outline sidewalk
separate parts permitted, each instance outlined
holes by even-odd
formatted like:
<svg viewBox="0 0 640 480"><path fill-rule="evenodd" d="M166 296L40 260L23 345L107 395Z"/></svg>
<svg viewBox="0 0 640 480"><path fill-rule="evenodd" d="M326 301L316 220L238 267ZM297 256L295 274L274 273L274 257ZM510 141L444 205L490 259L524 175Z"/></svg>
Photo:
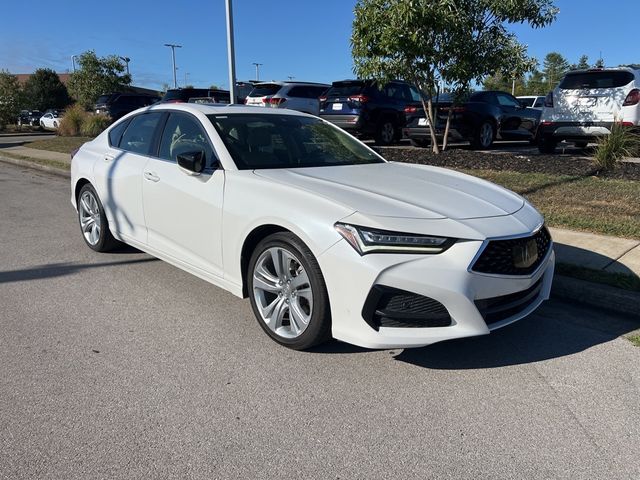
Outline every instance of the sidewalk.
<svg viewBox="0 0 640 480"><path fill-rule="evenodd" d="M640 279L640 240L635 240L555 228L550 228L555 246L557 271L564 265L583 269L598 274L623 274L628 278ZM563 275L556 274L551 295L624 314L640 317L640 292L627 290ZM69 154L41 150L20 146L0 148L0 160L26 167L36 168L69 177L69 171L32 162L28 158L39 160L53 160L70 165L71 159ZM9 155L3 156L3 152L21 156L25 159L10 158Z"/></svg>

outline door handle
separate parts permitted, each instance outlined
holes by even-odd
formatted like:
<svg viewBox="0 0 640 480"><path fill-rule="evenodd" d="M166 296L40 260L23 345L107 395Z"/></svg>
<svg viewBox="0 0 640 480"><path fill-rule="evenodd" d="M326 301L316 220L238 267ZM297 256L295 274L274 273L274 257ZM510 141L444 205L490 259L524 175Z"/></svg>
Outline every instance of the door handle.
<svg viewBox="0 0 640 480"><path fill-rule="evenodd" d="M158 177L154 172L149 171L145 171L144 174L144 178L150 181L154 182L158 182L160 179L159 175Z"/></svg>
<svg viewBox="0 0 640 480"><path fill-rule="evenodd" d="M113 161L115 159L115 155L111 154L105 154L104 159L106 161Z"/></svg>

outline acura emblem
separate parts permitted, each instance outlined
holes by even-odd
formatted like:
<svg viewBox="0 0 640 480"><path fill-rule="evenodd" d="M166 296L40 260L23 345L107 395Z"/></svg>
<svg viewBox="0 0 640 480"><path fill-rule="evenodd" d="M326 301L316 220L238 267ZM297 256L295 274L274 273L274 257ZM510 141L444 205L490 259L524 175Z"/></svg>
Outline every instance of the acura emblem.
<svg viewBox="0 0 640 480"><path fill-rule="evenodd" d="M528 268L535 263L538 258L538 251L535 239L530 239L524 244L517 245L513 247L512 251L514 266L517 268L523 269Z"/></svg>

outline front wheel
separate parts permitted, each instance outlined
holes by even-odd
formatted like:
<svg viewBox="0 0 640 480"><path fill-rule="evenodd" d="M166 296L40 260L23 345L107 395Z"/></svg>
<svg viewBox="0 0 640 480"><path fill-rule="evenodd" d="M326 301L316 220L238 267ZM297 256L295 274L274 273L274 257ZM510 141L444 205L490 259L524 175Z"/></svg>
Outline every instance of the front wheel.
<svg viewBox="0 0 640 480"><path fill-rule="evenodd" d="M106 216L102 205L95 190L90 184L86 184L82 188L78 196L77 204L78 210L78 218L82 234L86 244L93 250L99 252L104 252L109 251L117 247L120 243L111 234Z"/></svg>
<svg viewBox="0 0 640 480"><path fill-rule="evenodd" d="M247 280L251 305L259 324L270 337L280 344L296 350L306 349L324 342L330 338L330 308L324 279L317 261L307 246L295 235L283 232L268 236L259 243L251 257L247 274Z"/></svg>

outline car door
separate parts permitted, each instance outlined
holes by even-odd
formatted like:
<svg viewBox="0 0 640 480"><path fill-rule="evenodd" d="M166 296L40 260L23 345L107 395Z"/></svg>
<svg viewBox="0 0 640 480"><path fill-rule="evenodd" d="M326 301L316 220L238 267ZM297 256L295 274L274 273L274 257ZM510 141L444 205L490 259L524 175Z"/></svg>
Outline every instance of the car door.
<svg viewBox="0 0 640 480"><path fill-rule="evenodd" d="M222 276L221 228L224 182L225 178L224 171L220 168L210 141L198 118L185 112L171 112L164 127L156 157L148 160L143 173L143 201L149 246L173 258L215 275ZM201 152L205 155L206 169L200 174L195 174L179 167L177 161L178 154Z"/></svg>
<svg viewBox="0 0 640 480"><path fill-rule="evenodd" d="M142 199L142 180L143 170L149 159L149 154L153 144L157 128L165 113L159 112L152 112L139 115L119 124L110 131L108 147L103 156L94 166L94 176L98 193L105 209L110 226L123 239L146 244L147 238Z"/></svg>
<svg viewBox="0 0 640 480"><path fill-rule="evenodd" d="M522 105L516 98L509 94L502 92L498 92L495 94L502 113L500 125L501 127L500 134L502 138L522 139L529 138L535 128L535 120L533 110L525 108Z"/></svg>

